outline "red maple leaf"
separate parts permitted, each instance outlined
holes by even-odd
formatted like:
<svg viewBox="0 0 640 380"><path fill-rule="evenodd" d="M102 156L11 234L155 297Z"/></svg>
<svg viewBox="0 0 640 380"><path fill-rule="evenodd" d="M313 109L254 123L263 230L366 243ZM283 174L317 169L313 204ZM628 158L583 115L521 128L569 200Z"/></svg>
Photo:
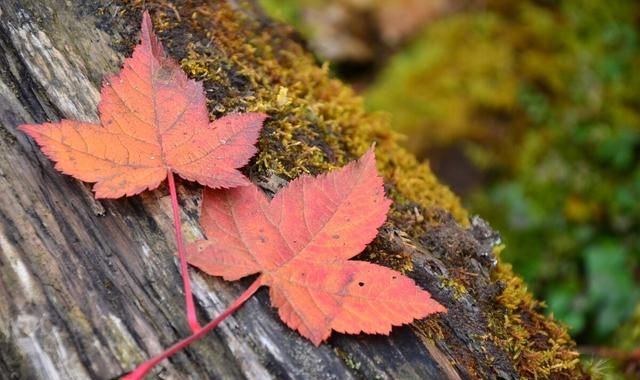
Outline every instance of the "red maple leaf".
<svg viewBox="0 0 640 380"><path fill-rule="evenodd" d="M115 198L134 195L157 187L165 178L169 179L179 252L181 257L188 316L192 329L198 329L184 258L176 192L172 173L212 188L228 188L250 183L236 168L244 166L257 150L254 146L266 115L258 113L233 114L218 119L210 123L202 84L188 78L175 61L168 57L153 31L150 16L145 11L141 28L141 43L135 47L132 57L126 59L120 73L106 77L101 90L100 124L71 120L63 120L57 123L31 124L22 125L18 128L33 137L47 156L56 162L55 169L87 182L95 182L93 189L97 198Z"/></svg>
<svg viewBox="0 0 640 380"><path fill-rule="evenodd" d="M382 179L377 174L373 151L369 150L359 161L350 164L339 170L317 177L303 176L293 181L270 201L255 185L224 191L205 189L200 222L206 233L208 239L187 246L187 261L210 275L221 276L230 281L259 272L263 274L255 281L270 287L270 299L284 322L317 345L330 336L331 330L354 334L362 332L388 334L393 325L400 325L445 309L430 297L429 293L417 287L411 279L389 268L367 262L347 260L361 252L376 235L379 227L384 223L391 201L385 198Z"/></svg>
<svg viewBox="0 0 640 380"><path fill-rule="evenodd" d="M212 275L234 280L259 272L260 276L225 312L198 332L144 363L123 379L140 380L153 366L204 335L237 309L263 285L270 286L270 297L282 320L317 346L330 336L332 330L349 334L366 333L389 334L391 328L446 309L415 284L413 280L389 268L366 262L348 260L362 251L376 235L379 227L384 223L391 202L385 197L382 178L377 173L373 150L369 150L361 159L338 170L318 177L302 176L293 181L270 201L256 186L248 186L224 191L205 189L200 220L208 238L187 246L187 259L189 263Z"/></svg>

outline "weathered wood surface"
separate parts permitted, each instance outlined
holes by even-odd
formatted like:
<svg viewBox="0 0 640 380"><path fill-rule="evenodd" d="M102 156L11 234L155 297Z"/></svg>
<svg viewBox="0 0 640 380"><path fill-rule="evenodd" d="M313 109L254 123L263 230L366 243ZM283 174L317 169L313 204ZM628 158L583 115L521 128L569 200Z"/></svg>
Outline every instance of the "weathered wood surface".
<svg viewBox="0 0 640 380"><path fill-rule="evenodd" d="M0 209L0 379L107 379L119 376L144 359L188 334L172 229L169 198L165 187L131 198L97 202L88 186L56 172L32 141L15 129L18 124L70 118L97 121L96 107L103 74L116 71L124 58L113 42L134 36L139 25L118 19L122 6L118 1L4 0L0 2ZM409 242L392 229L382 229L382 238L390 248L413 251L415 269L410 275L451 310L447 316L432 317L427 322L442 332L440 338L415 327L395 328L390 337L334 335L328 343L316 348L283 325L270 305L264 289L205 339L173 357L150 376L165 379L392 379L459 379L482 378L515 379L519 377L509 353L491 341L484 312L503 288L489 277L494 265L491 249L497 238L479 219L469 230L449 220L434 228L423 240ZM215 317L248 285L248 281L231 284L191 271L201 322ZM191 238L202 236L197 223L199 187L181 181L184 231ZM474 275L478 290L461 294L441 285L453 264ZM454 254L446 248L453 245L467 247Z"/></svg>

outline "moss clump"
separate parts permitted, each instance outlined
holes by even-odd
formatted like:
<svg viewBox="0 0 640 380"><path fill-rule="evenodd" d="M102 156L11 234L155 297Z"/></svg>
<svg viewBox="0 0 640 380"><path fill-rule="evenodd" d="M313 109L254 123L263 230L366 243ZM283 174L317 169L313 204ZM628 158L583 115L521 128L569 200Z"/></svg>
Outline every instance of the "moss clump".
<svg viewBox="0 0 640 380"><path fill-rule="evenodd" d="M444 278L443 276L442 281L442 286L450 289L453 290L454 294L454 299L458 300L459 299L464 295L468 292L467 291L466 287L462 284L461 283L449 278Z"/></svg>
<svg viewBox="0 0 640 380"><path fill-rule="evenodd" d="M503 292L498 296L497 300L505 309L493 312L491 324L495 333L494 340L499 346L506 347L506 351L511 355L519 374L525 378L542 379L548 378L575 379L584 377L579 365L580 361L578 352L569 348L574 346L566 329L551 318L544 316L538 312L545 304L534 299L523 280L512 273L511 265L500 263L492 274L496 281L502 282L505 286ZM496 255L503 248L501 245L497 250Z"/></svg>
<svg viewBox="0 0 640 380"><path fill-rule="evenodd" d="M427 208L441 208L453 214L461 223L466 223L467 215L456 196L437 180L427 165L419 162L399 145L400 136L392 132L387 116L381 114L365 112L362 101L347 85L330 78L326 64L318 68L312 56L293 40L289 26L269 24L268 33L258 21L248 17L244 18L225 4L196 4L190 1L177 2L157 1L158 9L153 15L155 24L174 55L180 57L181 65L191 76L204 82L213 116L232 111L258 111L267 113L272 117L265 126L254 168L256 174L264 176L276 175L290 179L304 173L315 174L336 168L361 155L375 142L379 169L396 190L392 195L395 201L412 200ZM183 23L188 23L191 30L202 31L202 36L180 36ZM245 12L250 13L256 11L246 7Z"/></svg>
<svg viewBox="0 0 640 380"><path fill-rule="evenodd" d="M356 371L360 368L361 364L361 363L354 359L351 354L339 348L334 348L334 351L338 357L342 359L345 364L350 368Z"/></svg>

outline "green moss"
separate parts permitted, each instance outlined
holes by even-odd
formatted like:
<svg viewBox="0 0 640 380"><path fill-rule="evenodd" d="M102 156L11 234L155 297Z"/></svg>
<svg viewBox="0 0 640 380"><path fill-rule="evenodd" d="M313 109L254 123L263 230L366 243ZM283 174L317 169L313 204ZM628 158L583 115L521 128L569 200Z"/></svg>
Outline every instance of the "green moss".
<svg viewBox="0 0 640 380"><path fill-rule="evenodd" d="M348 367L356 371L360 369L361 363L356 360L347 352L339 348L334 348L334 351L339 358L343 360L343 361L347 366Z"/></svg>

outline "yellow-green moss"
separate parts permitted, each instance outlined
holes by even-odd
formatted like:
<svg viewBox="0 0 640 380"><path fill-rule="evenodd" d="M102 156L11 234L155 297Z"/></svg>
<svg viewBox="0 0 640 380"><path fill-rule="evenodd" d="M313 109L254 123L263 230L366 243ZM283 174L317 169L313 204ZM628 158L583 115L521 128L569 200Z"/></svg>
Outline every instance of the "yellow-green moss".
<svg viewBox="0 0 640 380"><path fill-rule="evenodd" d="M467 294L467 290L464 285L452 279L447 278L443 278L441 283L443 287L445 287L453 290L454 294L454 298L455 300L459 300L463 295Z"/></svg>
<svg viewBox="0 0 640 380"><path fill-rule="evenodd" d="M338 357L342 359L345 364L350 368L357 371L360 367L361 363L356 360L347 352L341 349L336 347L334 351Z"/></svg>
<svg viewBox="0 0 640 380"><path fill-rule="evenodd" d="M505 308L494 313L490 322L495 333L493 339L498 346L506 347L506 351L511 355L516 368L522 377L535 379L558 378L574 379L582 376L579 364L579 353L571 349L574 345L565 327L561 325L551 317L546 317L538 312L540 308L544 307L544 303L534 299L523 280L514 274L510 264L499 263L496 269L492 274L496 281L501 281L505 287L503 292L499 295L497 301ZM504 246L500 246L496 251L497 255Z"/></svg>

